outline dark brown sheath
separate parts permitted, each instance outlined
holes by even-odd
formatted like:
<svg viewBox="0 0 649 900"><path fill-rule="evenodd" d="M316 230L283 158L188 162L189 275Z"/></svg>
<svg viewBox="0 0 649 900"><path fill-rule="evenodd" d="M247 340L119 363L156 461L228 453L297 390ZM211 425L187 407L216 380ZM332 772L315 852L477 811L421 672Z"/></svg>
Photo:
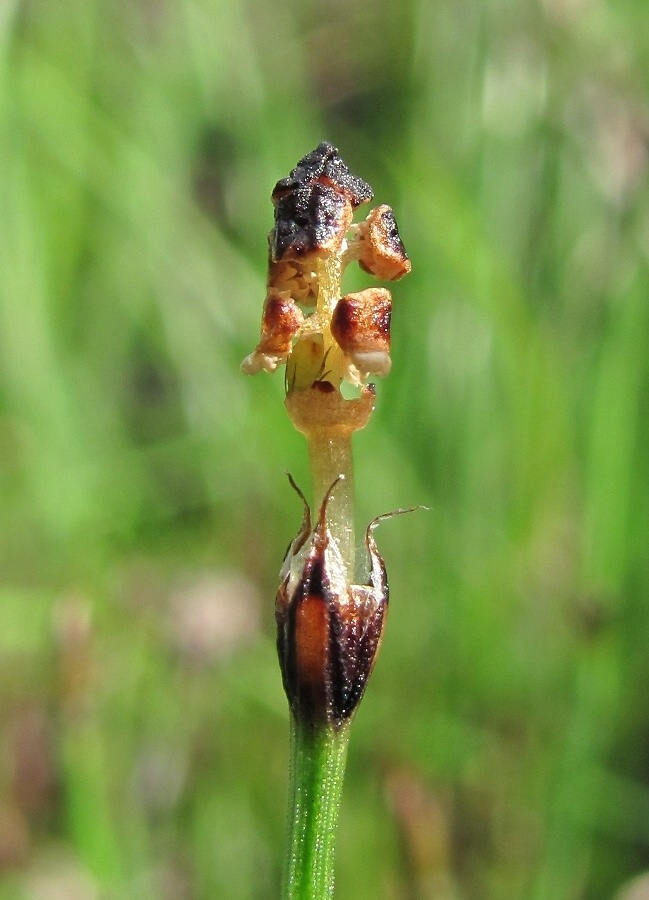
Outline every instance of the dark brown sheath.
<svg viewBox="0 0 649 900"><path fill-rule="evenodd" d="M335 549L326 526L326 507L330 492L323 502L316 528L307 537L304 530L309 528L309 517L306 513L302 530L289 549L277 598L276 613L278 631L277 644L284 687L295 719L312 725L329 723L337 729L352 716L362 697L379 648L388 604L388 588L385 567L372 535L377 519L370 524L365 535L371 567L368 583L361 585L341 584ZM299 563L300 573L290 572L290 562Z"/></svg>

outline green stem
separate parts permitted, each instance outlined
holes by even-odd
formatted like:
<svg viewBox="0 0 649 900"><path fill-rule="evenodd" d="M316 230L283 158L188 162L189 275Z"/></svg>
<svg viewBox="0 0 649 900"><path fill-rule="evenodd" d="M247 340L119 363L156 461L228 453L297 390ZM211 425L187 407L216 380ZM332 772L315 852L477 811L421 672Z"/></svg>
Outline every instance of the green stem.
<svg viewBox="0 0 649 900"><path fill-rule="evenodd" d="M333 896L334 884L334 859L336 831L341 798L349 735L349 723L336 731L331 725L312 726L297 722L291 716L291 759L289 793L288 848L281 896L283 900L324 900Z"/></svg>

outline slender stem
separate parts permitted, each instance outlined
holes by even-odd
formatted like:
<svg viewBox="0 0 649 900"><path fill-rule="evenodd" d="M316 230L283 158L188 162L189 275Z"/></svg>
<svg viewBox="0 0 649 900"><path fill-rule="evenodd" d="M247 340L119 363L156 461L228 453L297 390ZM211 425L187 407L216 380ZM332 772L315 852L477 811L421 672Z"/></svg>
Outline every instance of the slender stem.
<svg viewBox="0 0 649 900"><path fill-rule="evenodd" d="M353 465L350 431L337 428L319 428L307 435L308 448L314 495L314 508L317 510L334 482L341 474L345 479L338 483L327 506L327 524L332 536L337 542L350 579L353 580L355 556L354 502Z"/></svg>
<svg viewBox="0 0 649 900"><path fill-rule="evenodd" d="M285 900L324 900L333 896L334 884L334 858L336 831L341 798L349 735L349 723L338 730L328 724L314 727L291 718L291 762L289 791L288 846L281 897Z"/></svg>

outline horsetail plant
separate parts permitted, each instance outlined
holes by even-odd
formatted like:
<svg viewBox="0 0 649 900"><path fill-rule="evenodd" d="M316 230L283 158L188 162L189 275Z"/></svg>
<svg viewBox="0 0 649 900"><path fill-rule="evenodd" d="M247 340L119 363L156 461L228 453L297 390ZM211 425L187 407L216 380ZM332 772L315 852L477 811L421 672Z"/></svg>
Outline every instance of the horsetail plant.
<svg viewBox="0 0 649 900"><path fill-rule="evenodd" d="M303 502L303 522L284 559L276 601L277 645L282 677L291 712L291 751L287 851L282 890L283 900L319 900L333 896L335 836L351 721L362 697L380 645L388 604L388 581L372 532L385 515L374 518L364 533L370 574L356 579L351 435L366 426L375 404L375 390L368 377L387 375L391 367L390 350L391 294L384 288L370 288L341 297L341 274L352 260L380 280L397 280L411 270L391 207L383 205L371 210L363 222L353 223L354 209L373 198L371 186L351 173L334 146L324 142L300 160L288 177L277 182L272 194L275 222L269 236L269 269L259 345L242 363L244 373L271 372L286 363L286 408L292 423L306 437L315 498L315 516L293 478L288 478ZM357 396L346 398L340 390L345 382L355 387Z"/></svg>

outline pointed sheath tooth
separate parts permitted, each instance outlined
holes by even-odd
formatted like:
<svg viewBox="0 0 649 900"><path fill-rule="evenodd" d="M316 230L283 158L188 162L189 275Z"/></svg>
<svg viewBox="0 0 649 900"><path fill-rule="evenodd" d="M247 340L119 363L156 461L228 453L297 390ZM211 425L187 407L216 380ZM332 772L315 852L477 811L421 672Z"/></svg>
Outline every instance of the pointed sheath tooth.
<svg viewBox="0 0 649 900"><path fill-rule="evenodd" d="M311 530L311 518L309 506L303 493L295 481L290 473L287 473L288 480L302 501L303 505L303 517L301 525L297 535L289 545L286 552L280 574L280 585L291 575L291 564L309 537Z"/></svg>

